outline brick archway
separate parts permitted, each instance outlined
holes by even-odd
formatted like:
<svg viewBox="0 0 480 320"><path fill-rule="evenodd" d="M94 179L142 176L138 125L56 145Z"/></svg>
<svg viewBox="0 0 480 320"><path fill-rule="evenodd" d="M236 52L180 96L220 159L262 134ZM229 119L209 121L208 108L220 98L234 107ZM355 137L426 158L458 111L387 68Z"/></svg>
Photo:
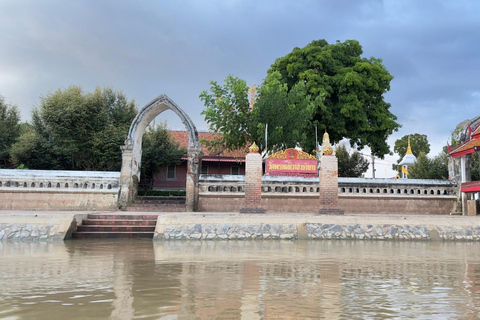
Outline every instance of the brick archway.
<svg viewBox="0 0 480 320"><path fill-rule="evenodd" d="M151 121L165 110L171 110L176 113L185 126L189 138L188 153L188 165L186 189L186 203L187 211L195 211L198 204L198 177L202 154L201 148L198 137L198 133L195 126L189 116L172 100L167 95L163 94L153 100L141 109L133 121L126 138L124 146L121 147L122 151L122 164L120 180L120 192L118 201L120 209L125 209L129 202L133 200L137 193L137 188L140 177L140 173L142 149L142 140L144 132Z"/></svg>

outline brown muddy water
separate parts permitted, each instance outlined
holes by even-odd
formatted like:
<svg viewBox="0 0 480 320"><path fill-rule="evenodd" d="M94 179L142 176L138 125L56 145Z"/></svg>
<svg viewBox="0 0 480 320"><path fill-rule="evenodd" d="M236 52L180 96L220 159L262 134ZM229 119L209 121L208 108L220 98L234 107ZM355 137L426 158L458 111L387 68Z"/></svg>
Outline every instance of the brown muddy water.
<svg viewBox="0 0 480 320"><path fill-rule="evenodd" d="M332 241L256 241L176 242L75 240L62 243L0 243L0 319L283 319L478 319L480 312L480 243L428 242Z"/></svg>

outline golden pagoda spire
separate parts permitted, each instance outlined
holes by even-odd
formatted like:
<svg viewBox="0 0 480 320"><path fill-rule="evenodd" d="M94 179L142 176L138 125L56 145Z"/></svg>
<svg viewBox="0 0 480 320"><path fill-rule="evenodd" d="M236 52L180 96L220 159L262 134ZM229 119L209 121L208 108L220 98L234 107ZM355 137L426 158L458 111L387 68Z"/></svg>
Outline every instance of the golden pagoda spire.
<svg viewBox="0 0 480 320"><path fill-rule="evenodd" d="M408 135L408 144L406 154L409 154L413 155L411 148L410 142L410 138Z"/></svg>

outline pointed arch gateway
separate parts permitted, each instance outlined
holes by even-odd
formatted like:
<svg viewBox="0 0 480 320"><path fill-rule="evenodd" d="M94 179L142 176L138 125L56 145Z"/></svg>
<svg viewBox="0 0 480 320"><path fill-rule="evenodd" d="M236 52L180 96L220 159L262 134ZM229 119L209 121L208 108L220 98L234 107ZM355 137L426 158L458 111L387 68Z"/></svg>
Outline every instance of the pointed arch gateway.
<svg viewBox="0 0 480 320"><path fill-rule="evenodd" d="M118 200L119 208L124 209L136 197L140 175L142 148L142 139L146 129L151 121L165 110L171 110L177 114L185 126L189 139L186 189L186 211L195 211L198 206L198 182L199 168L203 154L199 142L197 129L188 115L172 100L167 95L162 94L144 106L133 120L124 144L121 148L122 152L122 165L120 179L120 192Z"/></svg>

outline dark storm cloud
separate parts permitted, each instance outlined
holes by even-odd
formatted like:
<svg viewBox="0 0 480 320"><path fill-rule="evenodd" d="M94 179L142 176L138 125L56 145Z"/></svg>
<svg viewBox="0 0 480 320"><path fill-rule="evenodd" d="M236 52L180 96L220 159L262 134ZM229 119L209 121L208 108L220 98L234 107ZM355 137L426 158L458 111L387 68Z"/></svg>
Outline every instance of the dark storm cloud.
<svg viewBox="0 0 480 320"><path fill-rule="evenodd" d="M316 39L325 39L331 43L355 38L363 45L364 56L382 58L385 65L395 78L386 97L403 128L389 139L390 144L405 134L417 132L427 134L432 144L432 153L438 152L457 122L479 115L480 88L477 74L480 70L480 4L476 1L401 0L397 1L352 0L322 1L236 1L232 0L204 1L4 1L0 2L0 94L21 108L23 118L28 119L32 108L39 100L39 96L71 84L78 84L88 91L99 85L122 90L141 106L164 92L187 111L200 129L208 128L200 114L203 106L198 96L202 90L208 89L210 80L222 81L229 73L246 79L248 83L260 83L274 60L288 53L295 47L302 47ZM177 127L179 122L173 117L168 123Z"/></svg>

